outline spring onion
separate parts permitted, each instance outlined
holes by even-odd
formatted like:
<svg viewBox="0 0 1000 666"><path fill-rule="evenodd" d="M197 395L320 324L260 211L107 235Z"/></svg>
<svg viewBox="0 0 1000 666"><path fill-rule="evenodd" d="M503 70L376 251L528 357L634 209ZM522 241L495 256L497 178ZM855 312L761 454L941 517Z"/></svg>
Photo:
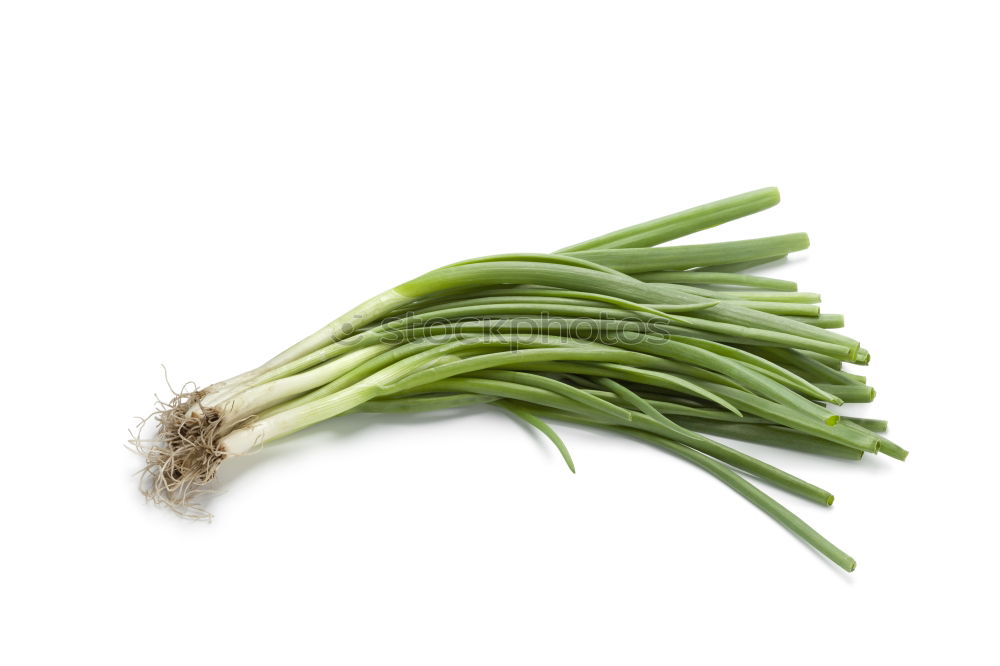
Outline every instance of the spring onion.
<svg viewBox="0 0 1000 666"><path fill-rule="evenodd" d="M131 440L147 458L141 484L146 497L191 518L209 517L200 497L211 488L221 464L321 421L353 413L408 413L491 405L548 437L573 472L577 465L549 420L577 423L642 440L697 465L732 488L843 569L854 570L854 560L749 481L746 476L827 507L834 494L713 437L780 447L800 453L858 461L867 453L905 459L907 451L885 437L885 421L841 417L833 408L846 402L870 402L875 393L862 376L844 370L843 363L867 364L871 356L856 340L831 330L843 326L842 315L822 313L819 294L798 291L796 283L744 272L810 246L803 233L718 243L657 245L764 210L779 202L777 189L765 188L635 225L546 254L530 253L485 256L440 267L381 293L341 315L256 368L204 388L180 391L154 412L155 433L148 438L137 432Z"/></svg>

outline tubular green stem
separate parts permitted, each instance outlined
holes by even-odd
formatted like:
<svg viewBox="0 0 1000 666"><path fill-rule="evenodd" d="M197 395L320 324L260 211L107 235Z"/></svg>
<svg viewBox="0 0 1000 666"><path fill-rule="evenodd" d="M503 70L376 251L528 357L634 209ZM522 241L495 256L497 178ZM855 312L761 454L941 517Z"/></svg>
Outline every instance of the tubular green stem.
<svg viewBox="0 0 1000 666"><path fill-rule="evenodd" d="M796 383L788 381L786 378L763 368L755 368L756 371L773 380L806 397L807 396L814 401L819 401L828 402L838 406L846 402L838 396L823 389L817 385L810 385L811 389L805 390Z"/></svg>
<svg viewBox="0 0 1000 666"><path fill-rule="evenodd" d="M631 408L636 409L664 425L672 426L676 424L668 419L654 408L643 398L617 382L609 378L598 377L593 379L596 384L610 391Z"/></svg>
<svg viewBox="0 0 1000 666"><path fill-rule="evenodd" d="M474 406L495 402L498 398L484 394L454 393L455 394L434 395L373 399L352 410L352 413L421 413Z"/></svg>
<svg viewBox="0 0 1000 666"><path fill-rule="evenodd" d="M319 399L327 397L358 383L376 372L407 359L415 357L420 361L448 356L452 351L469 347L467 340L474 336L455 333L447 338L439 337L432 339L417 339L393 348L356 365L330 382L307 393L289 400L257 414L259 419L266 419L279 413L308 405Z"/></svg>
<svg viewBox="0 0 1000 666"><path fill-rule="evenodd" d="M493 287L499 284L532 284L600 294L639 303L654 302L670 305L703 305L708 300L678 291L669 285L651 285L600 266L595 267L584 258L563 257L550 255L506 255L527 259L523 261L509 261L503 257L487 258L439 268L382 293L362 303L272 359L256 370L246 374L253 379L267 372L286 365L338 341L352 336L365 326L436 292L458 288Z"/></svg>
<svg viewBox="0 0 1000 666"><path fill-rule="evenodd" d="M272 359L262 367L262 370L272 370L278 368L329 345L331 343L351 336L362 327L410 301L410 298L394 290L389 290L362 303Z"/></svg>
<svg viewBox="0 0 1000 666"><path fill-rule="evenodd" d="M832 426L821 423L817 423L815 419L803 416L801 412L747 392L723 386L714 385L706 387L730 401L742 410L768 419L777 424L810 434L832 442L860 450L873 453L877 452L879 447L878 437L873 434L850 428L846 422L841 421Z"/></svg>
<svg viewBox="0 0 1000 666"><path fill-rule="evenodd" d="M736 467L777 486L818 503L826 505L832 503L832 495L828 492L753 457L681 427L667 420L659 421L639 412L634 412L627 423L613 417L597 415L583 407L577 402L546 390L504 381L456 376L429 384L424 387L432 391L479 392L566 411L577 414L582 418L592 419L594 423L631 425L637 429L668 436L672 439Z"/></svg>
<svg viewBox="0 0 1000 666"><path fill-rule="evenodd" d="M851 572L856 568L855 560L826 539L785 507L763 492L724 464L705 455L663 437L632 428L591 423L572 414L562 414L552 410L532 410L544 416L555 419L600 427L645 441L670 452L704 469L763 511L788 530L846 571Z"/></svg>
<svg viewBox="0 0 1000 666"><path fill-rule="evenodd" d="M695 378L741 389L741 385L727 377L716 372L693 365L650 354L645 361L647 366L656 367L638 368L614 364L620 368L619 373L626 373L628 378L634 381L645 381L661 387L686 393L715 403L722 407L738 413L729 403L684 378Z"/></svg>
<svg viewBox="0 0 1000 666"><path fill-rule="evenodd" d="M666 419L656 419L641 413L635 413L629 427L668 438L683 444L743 471L782 489L821 505L830 506L834 500L832 493L781 470L752 456L695 433ZM691 442L674 434L678 430L698 436L698 441ZM599 422L599 418L586 414L586 418ZM672 427L667 427L664 422Z"/></svg>
<svg viewBox="0 0 1000 666"><path fill-rule="evenodd" d="M764 424L771 423L766 419L760 418L752 415L702 407L697 407L664 400L661 394L657 399L648 395L642 395L645 400L663 414L674 416L685 416L725 422ZM617 398L612 393L595 388L585 390L608 401L614 402ZM588 375L580 375L581 385L588 382ZM595 376L609 376L600 374L602 370L598 369L591 374Z"/></svg>
<svg viewBox="0 0 1000 666"><path fill-rule="evenodd" d="M606 377L672 391L679 390L671 385L669 376L663 376L659 373L647 371L610 363L597 363L589 364L566 362L557 363L520 365L515 367L538 371L559 371L570 372L581 376ZM733 407L731 413L715 412L701 408L650 400L658 411L672 414L711 418L719 420L750 421ZM793 409L785 407L783 414L786 419L785 425L808 423L810 427L822 431L831 427L814 422L812 417L801 413L796 417L789 415L797 412ZM717 403L723 400L713 395ZM685 390L683 392L693 395L693 391ZM727 401L723 405L731 407ZM769 401L762 401L765 406Z"/></svg>
<svg viewBox="0 0 1000 666"><path fill-rule="evenodd" d="M846 421L845 427L863 436L872 436L876 438L878 442L878 452L900 461L905 461L908 456L908 451L885 437L881 434L876 434L856 421Z"/></svg>
<svg viewBox="0 0 1000 666"><path fill-rule="evenodd" d="M645 282L660 283L668 283L678 285L726 285L784 292L795 292L798 285L794 282L773 278L736 273L697 271L654 271L632 275L637 279ZM725 293L739 293L734 291Z"/></svg>
<svg viewBox="0 0 1000 666"><path fill-rule="evenodd" d="M815 382L823 382L833 384L858 384L853 380L845 379L842 372L827 365L810 356L805 355L795 350L778 348L758 347L755 352L762 357L769 359L788 368L793 369L801 376ZM827 390L843 398L838 392Z"/></svg>
<svg viewBox="0 0 1000 666"><path fill-rule="evenodd" d="M731 305L739 306L772 314L784 316L791 316L807 318L814 318L820 315L820 306L814 302L805 302L817 295L803 293L804 299L776 299L772 300L766 298L758 300L749 298L737 298L717 296L717 301L724 301ZM700 296L702 291L709 291L708 290L700 290L688 292ZM686 285L679 285L676 287L686 290ZM680 309L674 309L673 311L684 314ZM647 304L655 309L656 304ZM760 294L765 292L754 292Z"/></svg>
<svg viewBox="0 0 1000 666"><path fill-rule="evenodd" d="M649 247L755 213L775 205L781 200L777 188L770 187L748 192L626 228L566 247L559 252L569 252L605 248L624 248Z"/></svg>
<svg viewBox="0 0 1000 666"><path fill-rule="evenodd" d="M860 460L865 454L861 451L850 448L780 426L744 423L729 423L706 419L680 417L675 420L680 425L695 431L717 436L798 451L806 453L851 460Z"/></svg>
<svg viewBox="0 0 1000 666"><path fill-rule="evenodd" d="M625 275L607 273L583 267L545 262L513 261L490 261L481 263L455 265L437 269L396 287L395 292L406 298L415 299L458 285L468 288L477 287L493 287L504 284L513 285L537 285L598 294L623 299L635 303L654 302L669 305L703 304L708 300L685 292L669 285L645 283Z"/></svg>
<svg viewBox="0 0 1000 666"><path fill-rule="evenodd" d="M387 352L391 349L391 345L380 344L355 350L345 355L340 356L310 370L247 389L222 406L224 416L234 422L263 413L270 408L280 405L297 396L335 381L355 367Z"/></svg>
<svg viewBox="0 0 1000 666"><path fill-rule="evenodd" d="M849 353L846 361L861 357L860 343L846 336L799 322L789 317L783 317L739 307L738 305L727 302L721 302L714 307L698 313L700 318L725 323L729 325L752 327L789 333L814 340L827 342L847 349ZM674 314L674 321L692 321L691 317Z"/></svg>
<svg viewBox="0 0 1000 666"><path fill-rule="evenodd" d="M848 384L827 384L819 383L817 386L835 395L846 403L869 403L874 400L876 393L873 387L858 383Z"/></svg>
<svg viewBox="0 0 1000 666"><path fill-rule="evenodd" d="M766 360L759 359L753 364L742 362L745 358L753 356L739 350L685 343L687 339L675 337L668 341L645 336L649 342L618 342L617 347L648 355L644 363L654 369L644 369L616 366L612 374L606 366L602 375L635 382L646 383L670 390L677 390L711 400L728 409L736 411L728 402L694 384L675 375L667 375L663 372L678 373L693 378L738 388L747 386L764 395L802 411L824 422L835 423L838 416L795 393L797 389L813 397L839 403L839 398L796 378L791 373L769 372ZM798 381L789 381L788 376Z"/></svg>
<svg viewBox="0 0 1000 666"><path fill-rule="evenodd" d="M712 372L707 372L696 367L684 368L664 357L678 357L689 363L694 362L696 366L708 362L712 370L732 373L733 369L739 370L739 366L717 358L708 353L694 351L676 344L683 341L694 343L693 340L675 337L673 343L663 344L665 340L658 340L655 345L646 344L640 351L651 352L660 359L655 366L662 371L678 372L710 381L726 383L726 379L721 379ZM518 320L489 320L482 322L467 322L454 326L435 326L408 331L410 336L418 336L423 334L439 336L447 333L516 332L522 322ZM302 398L287 406L296 406L343 388L365 375L362 371L354 370L335 382ZM533 320L524 321L529 331L567 334L568 328L563 320L554 319L549 321ZM792 379L793 388L820 399L832 399L799 379L795 386L795 376L786 372L783 376L771 376L770 380L780 382L784 379ZM792 392L775 392L774 386L763 386L743 372L733 376L740 381L747 382L768 394L783 400L789 400ZM715 354L733 356L743 361L756 359L753 355L709 343L700 344ZM412 346L369 361L365 368L370 369L385 366L389 361L411 352ZM579 325L575 334L586 333L581 328L585 323L587 328L594 331L600 330L603 322L571 320L574 325ZM757 369L760 373L766 370L766 361L757 358ZM622 332L621 325L608 325L607 330ZM638 326L629 329L633 335L643 331ZM450 312L443 311L431 314L437 317ZM454 314L465 315L467 311L461 310ZM774 371L781 371L777 366L771 366ZM514 307L513 311L522 311L521 307ZM646 363L651 363L653 359L646 358ZM370 335L370 340L379 339ZM692 385L688 385L687 390L691 391ZM830 414L819 414L825 418ZM709 398L718 401L716 396Z"/></svg>
<svg viewBox="0 0 1000 666"><path fill-rule="evenodd" d="M707 298L709 293L718 298L725 296L726 300L749 300L796 303L820 303L822 299L820 294L813 292L772 290L752 290L748 289L742 290L712 288L704 290Z"/></svg>
<svg viewBox="0 0 1000 666"><path fill-rule="evenodd" d="M814 304L787 302L763 301L740 300L729 302L746 308L776 315L789 316L814 317L818 317L820 313L820 306Z"/></svg>
<svg viewBox="0 0 1000 666"><path fill-rule="evenodd" d="M433 347L395 362L340 390L324 396L315 394L329 389L324 387L280 406L246 427L234 431L221 440L220 446L231 455L236 455L350 410L371 399L413 390L424 384L460 374L528 361L572 360L595 361L620 361L631 364L656 363L656 357L595 344L533 335L529 338L512 336L506 341L484 340L478 337L464 339ZM512 346L511 344L532 347L503 352L479 353L483 349ZM454 357L464 346L466 353L478 354L468 358Z"/></svg>
<svg viewBox="0 0 1000 666"><path fill-rule="evenodd" d="M764 265L781 261L787 259L787 254L773 256L755 260L722 264L711 266L704 266L691 269L692 271L699 272L703 271L708 272L727 272L736 273L758 267Z"/></svg>
<svg viewBox="0 0 1000 666"><path fill-rule="evenodd" d="M834 426L819 424L792 409L742 391L737 391L743 396L727 395L728 399L745 410L741 418L733 418L722 413L678 404L646 395L642 396L662 413L742 423L774 424L788 427L793 430L812 435L836 445L842 445L861 451L876 452L878 437L871 433L846 429L841 422ZM611 400L608 396L597 393L601 397ZM752 417L747 412L752 414L759 418Z"/></svg>
<svg viewBox="0 0 1000 666"><path fill-rule="evenodd" d="M688 418L698 420L707 420L716 422L752 425L765 425L788 429L800 435L808 434L780 424L769 418L749 413L743 413L736 415L726 411L704 407L690 405L663 399L667 396L660 394L652 394L647 391L639 394L650 404L663 414L667 414L679 418ZM617 401L616 396L606 391L590 389L591 393L606 400L613 402ZM835 446L839 444L826 439L830 446Z"/></svg>
<svg viewBox="0 0 1000 666"><path fill-rule="evenodd" d="M541 432L556 446L570 470L575 474L576 472L575 465L570 454L563 441L551 427L528 410L523 408L515 401L500 400L495 403L506 410L517 418Z"/></svg>
<svg viewBox="0 0 1000 666"><path fill-rule="evenodd" d="M320 353L331 344L353 335L362 327L409 303L428 295L460 285L466 288L506 283L513 284L541 284L545 286L598 293L634 303L653 302L669 305L703 305L707 300L662 284L650 285L631 278L576 266L543 262L488 261L480 263L457 265L433 271L370 300L336 320L280 356L289 359L269 370L293 363L312 353ZM698 318L672 314L672 320L687 326L718 333L763 339L762 341L808 349L850 360L856 356L857 342L789 319L723 303L698 313ZM791 328L794 335L782 332Z"/></svg>
<svg viewBox="0 0 1000 666"><path fill-rule="evenodd" d="M874 419L854 417L845 417L845 420L849 421L858 425L873 433L885 433L888 429L888 421L879 419Z"/></svg>
<svg viewBox="0 0 1000 666"><path fill-rule="evenodd" d="M803 232L755 239L706 244L618 249L597 249L564 253L568 256L589 261L629 274L668 270L682 270L725 262L757 260L807 249L809 245L808 235Z"/></svg>
<svg viewBox="0 0 1000 666"><path fill-rule="evenodd" d="M701 302L681 304L641 304L618 298L583 292L564 290L532 290L536 292L523 295L509 295L480 297L451 301L446 304L448 309L463 307L529 303L573 306L594 307L597 302L603 306L609 305L622 310L643 312L659 317L665 317L671 313L689 313L713 307L719 301L707 299ZM442 303L417 310L411 314L421 314L441 309ZM538 293L544 291L544 296Z"/></svg>
<svg viewBox="0 0 1000 666"><path fill-rule="evenodd" d="M673 338L668 344L632 343L619 342L619 347L657 356L661 355L680 361L709 369L729 377L755 393L795 409L823 423L833 425L839 420L839 416L829 410L814 403L773 379L757 371L754 367L709 351L699 346L686 344Z"/></svg>
<svg viewBox="0 0 1000 666"><path fill-rule="evenodd" d="M296 374L355 349L371 345L392 337L394 332L418 327L427 322L492 315L523 314L549 314L557 316L620 319L639 317L642 321L660 323L664 328L670 323L663 313L622 299L593 295L590 305L579 305L544 299L539 303L535 299L521 300L527 297L519 297L507 303L491 303L483 302L470 305L439 304L434 308L389 321L329 344L301 357L260 375L254 385L259 385ZM603 299L606 303L615 304L617 308L595 307L592 303ZM547 289L546 293L557 293Z"/></svg>
<svg viewBox="0 0 1000 666"><path fill-rule="evenodd" d="M813 337L805 337L776 330L761 329L740 325L734 325L674 314L667 316L652 314L644 310L628 310L568 305L553 303L510 303L492 305L485 309L475 306L435 310L385 324L389 328L395 327L400 328L435 319L455 319L463 317L516 314L546 314L558 316L618 319L635 318L661 326L665 329L704 330L708 332L735 335L734 339L743 338L759 342L812 350L821 353L839 355L844 358L849 357L849 349L844 346L818 341Z"/></svg>
<svg viewBox="0 0 1000 666"><path fill-rule="evenodd" d="M836 419L835 415L811 403L773 379L758 372L752 367L723 357L719 354L719 346L710 351L696 345L683 343L676 339L665 344L663 339L653 340L647 336L652 341L644 343L633 343L619 342L619 347L666 359L672 359L714 371L750 387L764 395L783 402L788 402L824 420ZM667 370L677 370L673 365L663 368L661 363L660 368ZM739 354L734 349L732 354Z"/></svg>
<svg viewBox="0 0 1000 666"><path fill-rule="evenodd" d="M563 340L552 343L563 345L545 348L522 349L484 354L447 363L409 373L392 384L385 384L387 392L394 392L411 390L424 384L460 374L464 374L503 366L542 361L555 361L562 360L584 362L601 362L620 363L639 368L650 368L655 369L660 365L658 357L629 350L615 348L594 343L580 342L569 343Z"/></svg>
<svg viewBox="0 0 1000 666"><path fill-rule="evenodd" d="M220 449L230 455L238 455L319 422L353 410L368 400L383 397L392 392L385 390L384 385L394 383L409 375L461 357L458 352L472 353L503 346L500 342L488 341L475 337L454 339L443 343L432 340L423 340L398 347L366 361L330 384L266 410L247 426L233 431L220 440ZM545 343L533 341L520 341L528 345L540 346Z"/></svg>
<svg viewBox="0 0 1000 666"><path fill-rule="evenodd" d="M495 380L547 390L579 403L581 408L603 414L619 421L627 422L631 420L631 411L578 388L557 380L527 372L522 372L507 370L484 370L463 375L463 377Z"/></svg>
<svg viewBox="0 0 1000 666"><path fill-rule="evenodd" d="M764 426L754 426L742 424L722 424L704 419L679 419L671 421L646 399L611 379L597 378L598 384L615 394L620 400L654 420L669 426L679 426L688 430L730 437L748 439L808 452L817 452L838 457L851 457L860 459L862 453L815 438L808 438L808 435L798 435L790 430L781 433L766 430ZM822 502L833 503L832 495L811 498ZM806 437L810 441L801 441Z"/></svg>
<svg viewBox="0 0 1000 666"><path fill-rule="evenodd" d="M782 331L724 322L712 321L702 318L694 318L681 315L671 315L670 320L672 330L686 336L699 337L729 344L760 344L782 346L809 351L848 361L853 355L851 348L840 343L833 343Z"/></svg>
<svg viewBox="0 0 1000 666"><path fill-rule="evenodd" d="M418 327L429 322L438 322L523 315L528 316L546 316L575 319L619 321L634 319L647 324L655 324L660 329L667 332L671 319L661 314L652 314L643 310L628 310L604 307L562 304L553 302L541 303L533 301L515 302L442 308L416 314L380 325L381 330L387 332Z"/></svg>
<svg viewBox="0 0 1000 666"><path fill-rule="evenodd" d="M757 335L753 338L734 334L724 334L702 330L687 326L673 325L669 328L675 336L680 336L732 346L755 348L759 346L769 346L778 345L802 350L803 346L810 347L816 344L825 346L829 349L838 350L846 354L847 348L833 346L809 340L802 342L779 339L781 334L771 331L765 331L765 335ZM759 337L765 339L755 339Z"/></svg>
<svg viewBox="0 0 1000 666"><path fill-rule="evenodd" d="M571 335L578 340L601 342L607 333L619 334L625 333L638 342L644 339L650 341L645 345L636 348L636 343L610 341L609 346L647 353L650 358L646 359L647 364L656 366L656 370L635 370L654 381L663 373L667 372L721 384L735 388L742 388L742 384L715 370L709 370L691 363L671 360L672 353L659 348L670 343L668 338L645 333L640 326L625 327L616 323L592 320L526 319L492 320L462 322L423 329L423 331L475 334L496 333L510 334L521 333L544 333L567 337ZM693 389L699 396L707 398L711 395L692 385L680 387L678 376L658 380L672 382L671 387ZM752 370L767 374L770 378L783 383L786 378L751 365ZM811 389L816 398L837 401L836 396L829 396L818 389ZM810 386L800 379L795 388Z"/></svg>
<svg viewBox="0 0 1000 666"><path fill-rule="evenodd" d="M799 352L804 356L806 356L820 362L827 366L838 370L842 369L843 365L842 361L830 357L825 355L803 350Z"/></svg>
<svg viewBox="0 0 1000 666"><path fill-rule="evenodd" d="M887 439L880 437L879 443L880 447L880 452L890 457L900 461L904 461L907 459L909 452L893 442Z"/></svg>
<svg viewBox="0 0 1000 666"><path fill-rule="evenodd" d="M606 377L654 386L704 399L718 405L738 419L742 413L728 402L709 391L681 377L657 370L643 369L615 363L580 363L564 360L556 362L519 363L509 367L512 369L531 371L568 372L583 376Z"/></svg>
<svg viewBox="0 0 1000 666"><path fill-rule="evenodd" d="M555 253L551 254L541 253L506 253L508 254L491 255L465 260L446 265L445 268L492 262L523 262L556 264L592 270L622 277L628 277L627 275L613 268L594 262L582 257L573 257L568 255Z"/></svg>
<svg viewBox="0 0 1000 666"><path fill-rule="evenodd" d="M822 313L815 317L809 317L789 316L788 318L795 321L820 328L829 329L843 328L845 323L843 314L828 314Z"/></svg>
<svg viewBox="0 0 1000 666"><path fill-rule="evenodd" d="M512 302L463 304L416 313L400 319L390 320L329 345L263 375L256 381L257 386L303 372L346 353L385 342L396 344L424 336L441 335L450 330L456 330L456 326L445 326L444 322L463 322L474 319L493 322L506 319L506 315L554 315L545 319L524 319L526 324L536 326L532 330L540 331L543 324L551 327L562 326L563 330L570 331L578 325L585 325L588 330L625 331L635 333L644 330L642 326L628 324L628 318L639 318L642 322L659 323L665 331L669 322L663 314L639 306L634 312L623 309L599 308L560 302L558 298L542 303L527 297ZM508 326L501 330L511 330Z"/></svg>
<svg viewBox="0 0 1000 666"><path fill-rule="evenodd" d="M520 299L532 296L567 299L571 291L566 289L534 287L523 285L505 285L497 287L451 288L438 291L430 295L416 299L404 310L397 310L388 316L396 319L416 313L449 307L454 307L455 302L486 298L499 298L498 302L507 302L500 297L510 296ZM571 300L592 300L612 297L586 292L574 292L578 294L586 294L586 298L577 296ZM594 306L594 302L578 304Z"/></svg>
<svg viewBox="0 0 1000 666"><path fill-rule="evenodd" d="M581 306L586 307L595 306L595 301L576 298L552 296L509 295L511 296L499 296L477 297L434 303L421 307L415 307L403 316L420 315L446 308L484 307L494 305L523 304L550 305L559 305L569 307Z"/></svg>
<svg viewBox="0 0 1000 666"><path fill-rule="evenodd" d="M821 298L819 294L811 292L762 290L726 290L700 288L685 284L680 284L676 287L705 298L713 298L719 300L742 301L758 301L792 303L802 303L815 304L821 302Z"/></svg>
<svg viewBox="0 0 1000 666"><path fill-rule="evenodd" d="M838 404L837 398L827 392L820 389L805 378L788 369L757 354L746 351L742 349L713 341L674 335L671 339L721 355L754 367L759 371L767 373L771 377L805 396Z"/></svg>

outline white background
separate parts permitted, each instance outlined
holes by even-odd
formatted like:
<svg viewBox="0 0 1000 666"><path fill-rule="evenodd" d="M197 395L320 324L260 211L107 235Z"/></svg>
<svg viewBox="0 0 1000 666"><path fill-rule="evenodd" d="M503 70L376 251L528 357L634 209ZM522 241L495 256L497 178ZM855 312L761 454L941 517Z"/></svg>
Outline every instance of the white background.
<svg viewBox="0 0 1000 666"><path fill-rule="evenodd" d="M0 12L0 217L3 225L4 365L2 612L0 652L7 663L241 663L437 664L874 663L985 663L995 658L996 593L996 293L998 130L996 21L986 3L420 3L176 2L6 2ZM772 272L817 292L874 354L868 374L880 397L867 413L891 420L891 437L913 451L905 465L882 457L851 465L745 445L745 449L836 492L837 503L826 511L775 490L775 495L859 560L853 575L840 572L707 474L646 445L562 426L579 471L571 476L548 443L488 408L439 417L350 418L313 428L260 455L227 464L212 524L187 522L143 502L136 488L137 457L124 448L128 428L166 391L161 363L173 382L211 382L249 368L375 292L452 260L507 251L544 251L690 206L769 184L783 189L780 207L700 235L706 241L807 230L813 248Z"/></svg>

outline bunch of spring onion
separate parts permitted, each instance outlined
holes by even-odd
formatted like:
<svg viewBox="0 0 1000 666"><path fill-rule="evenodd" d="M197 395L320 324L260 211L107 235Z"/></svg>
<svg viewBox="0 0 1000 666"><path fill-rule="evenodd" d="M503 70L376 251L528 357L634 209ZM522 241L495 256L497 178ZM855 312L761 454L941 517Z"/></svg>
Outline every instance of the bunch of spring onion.
<svg viewBox="0 0 1000 666"><path fill-rule="evenodd" d="M749 481L747 476L824 505L833 503L828 491L713 439L712 435L850 460L879 452L903 461L907 452L884 437L885 421L840 417L830 406L872 400L874 393L863 377L844 370L842 363L867 364L870 354L856 341L832 330L843 325L842 315L820 314L818 294L799 292L794 282L748 274L746 270L807 248L809 238L801 233L731 242L654 247L772 206L780 200L776 189L767 187L620 230L549 254L509 254L469 260L436 269L369 299L252 371L198 390L183 391L156 411L154 439L133 438L147 456L142 485L148 497L189 516L206 516L197 498L210 487L220 464L321 421L353 412L415 412L489 403L534 426L551 439L572 470L574 461L548 421L584 424L648 442L705 469L844 569L854 570L854 560Z"/></svg>

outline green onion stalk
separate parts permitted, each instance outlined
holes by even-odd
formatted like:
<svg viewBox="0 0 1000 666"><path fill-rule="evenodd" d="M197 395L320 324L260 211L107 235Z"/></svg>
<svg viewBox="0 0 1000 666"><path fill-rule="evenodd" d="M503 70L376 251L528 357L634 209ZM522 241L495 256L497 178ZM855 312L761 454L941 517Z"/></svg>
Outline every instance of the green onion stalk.
<svg viewBox="0 0 1000 666"><path fill-rule="evenodd" d="M878 452L903 461L908 452L885 437L886 422L842 417L834 408L847 402L869 402L875 395L863 376L844 370L844 363L867 364L871 355L857 341L838 332L843 316L821 312L819 294L798 291L797 284L746 272L809 247L808 237L801 233L719 243L658 245L767 209L780 201L776 188L764 188L629 227L548 254L530 253L486 256L440 267L372 297L252 370L201 389L183 390L154 412L155 433L148 439L137 433L132 440L147 458L141 484L147 497L188 517L209 518L200 495L211 490L220 465L329 418L355 413L409 413L490 405L532 426L552 441L572 472L576 463L549 421L581 424L641 440L706 470L842 568L853 571L855 561L756 486L752 480L824 506L832 504L834 494L714 438L721 437L850 461Z"/></svg>

